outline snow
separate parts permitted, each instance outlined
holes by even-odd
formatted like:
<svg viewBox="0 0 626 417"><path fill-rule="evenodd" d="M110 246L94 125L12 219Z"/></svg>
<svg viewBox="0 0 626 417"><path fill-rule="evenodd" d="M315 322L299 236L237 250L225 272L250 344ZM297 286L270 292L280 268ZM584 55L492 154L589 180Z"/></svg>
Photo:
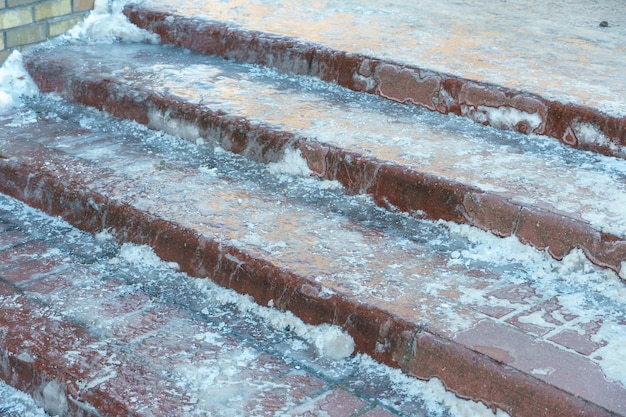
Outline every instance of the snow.
<svg viewBox="0 0 626 417"><path fill-rule="evenodd" d="M282 158L279 162L269 163L268 168L269 172L273 174L285 174L299 176L309 176L313 173L309 168L305 159L303 158L300 150L290 148L286 148Z"/></svg>
<svg viewBox="0 0 626 417"><path fill-rule="evenodd" d="M13 51L7 58L0 68L0 115L5 112L21 105L21 96L32 96L38 94L38 88L26 70L23 65L21 52Z"/></svg>
<svg viewBox="0 0 626 417"><path fill-rule="evenodd" d="M352 354L354 350L354 342L350 336L338 327L326 324L316 326L308 325L288 311L280 311L274 308L263 307L254 302L251 297L240 294L234 291L221 288L206 279L196 279L196 286L206 294L206 298L214 301L219 305L236 305L239 312L246 314L252 314L272 328L280 330L288 328L296 334L316 347L320 355L336 360L342 359ZM178 269L178 265L172 262L164 263L149 246L124 243L117 258L113 258L112 262L117 262L120 258L127 262L146 269L157 268L163 266L174 270ZM226 257L230 256L232 260L243 263L228 253Z"/></svg>
<svg viewBox="0 0 626 417"><path fill-rule="evenodd" d="M121 40L129 42L141 42L158 43L160 40L159 36L131 24L122 12L124 6L128 1L95 0L94 9L85 20L79 23L60 38L61 41L67 41L73 39L79 39L94 43L111 43Z"/></svg>
<svg viewBox="0 0 626 417"><path fill-rule="evenodd" d="M43 408L39 407L34 401L32 397L6 384L0 380L0 415L10 417L46 417L49 415L44 412Z"/></svg>

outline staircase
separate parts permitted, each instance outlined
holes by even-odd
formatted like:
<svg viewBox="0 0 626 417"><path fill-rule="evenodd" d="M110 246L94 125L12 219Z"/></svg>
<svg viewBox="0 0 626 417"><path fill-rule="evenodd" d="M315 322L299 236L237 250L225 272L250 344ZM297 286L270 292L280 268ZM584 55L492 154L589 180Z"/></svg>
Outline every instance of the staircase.
<svg viewBox="0 0 626 417"><path fill-rule="evenodd" d="M124 13L133 24L159 35L162 44L120 42L112 44L68 43L26 54L24 64L42 92L55 93L30 100L21 125L14 115L1 121L0 190L92 234L106 230L119 242L149 245L163 261L178 263L180 271L250 296L259 304L290 312L309 324L336 324L353 338L355 351L424 381L437 377L450 392L517 416L626 415L626 373L621 362L626 344L626 290L622 276L626 252L626 163L626 118L596 96L590 106L583 99L558 100L554 89L547 92L422 67L403 55L411 44L397 32L419 16L361 4L352 15L338 7L299 6L295 1L277 5L204 5L194 1L178 7L156 1L125 6ZM82 404L67 413L153 415L185 415L171 399L147 411L124 403L123 396L100 387L95 383L70 394ZM16 346L2 346L14 369L38 373ZM44 374L73 373L60 359ZM5 371L4 380L27 381ZM20 285L0 288L7 297ZM53 388L67 394L59 378ZM114 118L80 106L103 110Z"/></svg>

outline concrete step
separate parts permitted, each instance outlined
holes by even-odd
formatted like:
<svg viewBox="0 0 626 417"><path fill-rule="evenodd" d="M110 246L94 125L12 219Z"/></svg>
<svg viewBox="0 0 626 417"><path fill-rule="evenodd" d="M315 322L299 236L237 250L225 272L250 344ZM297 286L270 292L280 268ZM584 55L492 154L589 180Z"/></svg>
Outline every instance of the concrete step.
<svg viewBox="0 0 626 417"><path fill-rule="evenodd" d="M125 13L133 23L160 35L163 42L238 61L259 64L293 74L312 75L356 91L365 92L441 113L465 116L479 123L516 131L551 136L568 145L624 158L626 141L626 113L625 100L626 61L614 52L622 48L626 29L618 24L604 29L598 22L625 20L626 13L619 1L612 1L592 10L581 4L563 6L562 2L551 1L517 7L504 7L429 0L418 4L402 2L350 1L339 5L320 2L313 5L292 0L277 2L256 1L231 3L195 1L174 4L165 0L151 0L150 2L126 6ZM544 23L545 16L552 16L548 25Z"/></svg>
<svg viewBox="0 0 626 417"><path fill-rule="evenodd" d="M625 332L623 283L614 273L591 266L577 250L559 262L512 239L500 239L467 226L424 220L381 210L364 197L345 195L337 183L286 174L296 166L300 175L307 170L296 163L259 164L228 152L213 143L183 141L98 112L66 104L56 96L43 96L18 113L2 119L0 174L0 190L92 233L106 230L119 241L150 245L163 260L178 263L181 271L197 277L207 277L221 285L252 296L257 303L292 312L305 322L338 324L353 337L356 350L421 379L439 378L447 388L462 398L470 398L517 416L626 415L625 391L618 358ZM49 61L55 71L74 54L74 67L90 69L80 76L99 81L100 74L88 56L60 48ZM102 86L115 85L125 69L104 81L83 84L78 77L71 82L73 89L109 102ZM142 47L115 47L116 55L130 66L142 63ZM125 83L127 95L116 89L129 114L142 115L133 110L138 95ZM134 327L122 326L121 338L131 334ZM132 403L132 398L121 395L118 405ZM9 300L14 300L14 287L5 288ZM11 314L24 314L24 310L12 305ZM194 132L190 125L179 125L179 129ZM51 339L61 344L76 338ZM131 61L124 52L135 49ZM163 392L165 400L176 391ZM14 348L12 360L20 356Z"/></svg>
<svg viewBox="0 0 626 417"><path fill-rule="evenodd" d="M626 221L622 213L626 198L626 167L623 160L575 150L541 136L531 137L473 124L461 118L450 118L357 93L306 77L285 76L268 69L245 65L165 47L145 45L119 45L114 48L99 46L67 46L39 52L26 57L26 66L42 91L58 93L62 96L191 140L201 137L226 149L260 162L272 163L299 153L314 176L340 182L348 192L369 194L381 206L406 212L418 217L466 223L501 236L514 236L560 259L579 247L593 263L620 272L626 256Z"/></svg>

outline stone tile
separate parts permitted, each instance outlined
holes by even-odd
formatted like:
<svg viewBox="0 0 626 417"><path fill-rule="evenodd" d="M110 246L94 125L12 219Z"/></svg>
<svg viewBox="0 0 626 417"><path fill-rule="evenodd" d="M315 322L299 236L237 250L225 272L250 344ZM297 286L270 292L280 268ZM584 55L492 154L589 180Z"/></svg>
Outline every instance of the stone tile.
<svg viewBox="0 0 626 417"><path fill-rule="evenodd" d="M462 343L474 350L545 382L559 390L567 392L593 402L615 413L622 413L626 411L626 388L618 383L608 381L597 364L582 356L559 348L551 344L537 339L513 327L489 320L485 320L470 330L459 333L455 339L457 343Z"/></svg>
<svg viewBox="0 0 626 417"><path fill-rule="evenodd" d="M38 240L34 241L31 241L10 250L0 251L0 271L15 267L24 263L42 258L52 248L42 241Z"/></svg>
<svg viewBox="0 0 626 417"><path fill-rule="evenodd" d="M288 410L301 403L307 398L315 397L326 385L324 381L306 372L295 370L281 377L273 389L263 390L257 393L254 398L250 399L245 407L247 415L272 416L281 410Z"/></svg>
<svg viewBox="0 0 626 417"><path fill-rule="evenodd" d="M538 336L542 336L564 324L577 318L577 316L564 311L556 298L551 298L528 309L506 320L506 322Z"/></svg>
<svg viewBox="0 0 626 417"><path fill-rule="evenodd" d="M380 407L376 407L371 410L368 411L360 416L361 417L393 417L398 415L394 414Z"/></svg>
<svg viewBox="0 0 626 417"><path fill-rule="evenodd" d="M290 411L290 415L302 417L314 417L322 415L329 417L349 417L356 414L358 415L368 406L368 402L340 388L335 388L315 398L310 401L303 404Z"/></svg>
<svg viewBox="0 0 626 417"><path fill-rule="evenodd" d="M78 265L62 272L43 276L43 277L37 280L28 282L22 284L21 288L25 291L42 299L49 300L55 294L69 290L76 285L79 285L87 279L92 280L99 276L99 272L84 266Z"/></svg>
<svg viewBox="0 0 626 417"><path fill-rule="evenodd" d="M499 299L508 301L512 304L530 304L536 302L539 298L534 288L528 283L524 283L519 285L506 285L500 288L491 291L486 294L487 297L492 296Z"/></svg>
<svg viewBox="0 0 626 417"><path fill-rule="evenodd" d="M123 343L130 343L148 335L160 329L169 323L177 321L183 318L190 317L188 313L174 306L168 305L160 305L145 311L140 311L135 314L132 314L114 324L108 331L111 336ZM126 297L125 302L136 297Z"/></svg>
<svg viewBox="0 0 626 417"><path fill-rule="evenodd" d="M0 282L0 297L12 295L16 294L16 290L12 287L1 281Z"/></svg>
<svg viewBox="0 0 626 417"><path fill-rule="evenodd" d="M427 417L428 415L422 402L408 396L403 392L397 388L388 375L367 372L367 370L360 370L351 377L345 380L344 384L359 393L361 397L366 398L373 402L377 402L392 410L400 415L409 415L415 417Z"/></svg>
<svg viewBox="0 0 626 417"><path fill-rule="evenodd" d="M550 337L549 340L571 349L583 355L590 355L599 348L606 345L608 341L594 341L593 338L602 325L602 319L595 320L597 321L580 322L573 325L574 329L565 329Z"/></svg>

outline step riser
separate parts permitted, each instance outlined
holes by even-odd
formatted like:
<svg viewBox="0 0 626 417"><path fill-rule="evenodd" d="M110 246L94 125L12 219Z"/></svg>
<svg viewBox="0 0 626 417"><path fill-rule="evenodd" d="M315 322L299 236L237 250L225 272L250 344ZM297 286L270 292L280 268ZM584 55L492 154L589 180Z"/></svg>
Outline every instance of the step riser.
<svg viewBox="0 0 626 417"><path fill-rule="evenodd" d="M339 294L329 297L315 281L298 276L271 263L217 240L199 236L196 232L137 209L127 202L113 200L100 193L102 178L115 179L110 172L94 167L85 167L95 184L84 183L63 168L72 162L53 152L31 149L26 145L11 160L0 160L0 191L17 198L52 215L58 215L81 229L91 232L109 229L119 241L151 245L162 259L179 263L181 270L193 276L210 277L219 284L252 296L258 303L265 305L272 299L278 308L290 310L306 322L315 324L325 322L339 325L353 336L357 350L419 378L439 377L448 388L462 397L480 400L492 407L499 407L516 416L595 415L610 415L604 409L582 401L530 376L511 369L465 347L434 335L381 310L364 305ZM382 353L378 346L386 346Z"/></svg>
<svg viewBox="0 0 626 417"><path fill-rule="evenodd" d="M278 161L286 147L298 149L306 160L310 169L319 177L341 182L349 193L368 193L379 206L433 219L466 223L503 237L515 235L523 242L542 250L546 249L555 259L561 259L574 248L581 248L593 264L620 272L622 260L626 258L626 242L623 238L597 230L585 222L551 211L535 207L528 207L510 200L506 196L484 192L471 186L439 178L361 155L286 132L276 130L269 126L255 124L243 118L205 110L174 98L147 92L129 94L126 86L117 84L114 80L75 80L63 66L45 59L27 58L26 66L42 92L58 92L66 99L98 108L116 116L132 120L166 131L173 120L179 126L190 126L206 139L216 142L226 150L244 155L253 160L265 163ZM180 129L168 133L180 136Z"/></svg>
<svg viewBox="0 0 626 417"><path fill-rule="evenodd" d="M197 52L219 56L238 61L263 65L298 75L312 75L355 91L375 94L393 101L414 105L444 114L464 116L486 125L528 133L534 133L553 137L570 146L622 158L626 157L626 119L610 116L588 107L556 102L537 95L410 66L330 49L298 39L234 28L219 22L194 20L133 5L125 7L124 12L131 22L160 36L163 42L190 49ZM490 111L511 111L519 115L521 121L510 126L490 115ZM591 126L606 136L606 144L586 139L579 126Z"/></svg>

